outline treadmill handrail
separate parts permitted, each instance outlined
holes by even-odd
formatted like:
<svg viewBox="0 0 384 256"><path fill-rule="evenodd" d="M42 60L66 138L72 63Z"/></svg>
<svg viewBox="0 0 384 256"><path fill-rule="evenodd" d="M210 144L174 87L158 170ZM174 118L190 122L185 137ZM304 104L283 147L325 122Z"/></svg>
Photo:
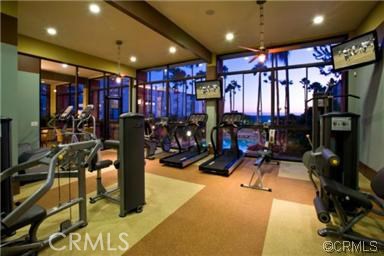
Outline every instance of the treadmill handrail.
<svg viewBox="0 0 384 256"><path fill-rule="evenodd" d="M213 135L215 130L218 131L218 126L216 126L212 128L210 138L211 136L211 142L213 149L215 158L216 157L219 155L218 150L215 144Z"/></svg>

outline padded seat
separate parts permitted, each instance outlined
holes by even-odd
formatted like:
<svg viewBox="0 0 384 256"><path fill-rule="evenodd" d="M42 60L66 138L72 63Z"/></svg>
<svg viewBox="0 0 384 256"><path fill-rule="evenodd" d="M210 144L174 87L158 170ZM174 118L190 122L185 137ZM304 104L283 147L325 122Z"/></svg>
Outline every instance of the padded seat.
<svg viewBox="0 0 384 256"><path fill-rule="evenodd" d="M102 169L106 168L112 165L113 163L113 161L109 160L103 160L96 162L93 169L99 170Z"/></svg>
<svg viewBox="0 0 384 256"><path fill-rule="evenodd" d="M321 185L324 189L326 191L334 195L339 196L348 197L350 201L351 201L364 208L370 210L373 206L371 202L367 196L360 192L347 187L335 181L322 176L320 176Z"/></svg>
<svg viewBox="0 0 384 256"><path fill-rule="evenodd" d="M9 227L6 227L2 222L1 225L1 233L3 234L10 235L16 231L17 230L23 227L31 224L38 223L45 219L47 215L47 214L46 210L42 207L37 205L34 205L23 215L19 219L16 223Z"/></svg>

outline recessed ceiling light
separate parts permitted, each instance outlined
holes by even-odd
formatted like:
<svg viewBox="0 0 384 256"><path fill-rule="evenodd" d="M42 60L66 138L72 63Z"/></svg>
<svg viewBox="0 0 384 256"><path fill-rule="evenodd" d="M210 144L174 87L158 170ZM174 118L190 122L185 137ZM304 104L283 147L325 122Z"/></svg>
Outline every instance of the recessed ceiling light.
<svg viewBox="0 0 384 256"><path fill-rule="evenodd" d="M176 47L172 46L169 48L169 52L172 54L176 53Z"/></svg>
<svg viewBox="0 0 384 256"><path fill-rule="evenodd" d="M64 64L66 63L62 64L63 69L64 68L67 68L68 66L68 64Z"/></svg>
<svg viewBox="0 0 384 256"><path fill-rule="evenodd" d="M99 5L98 5L94 3L93 3L89 5L89 11L92 13L96 14L100 13L100 9Z"/></svg>
<svg viewBox="0 0 384 256"><path fill-rule="evenodd" d="M234 34L230 32L226 34L225 37L227 41L232 41L234 38Z"/></svg>
<svg viewBox="0 0 384 256"><path fill-rule="evenodd" d="M55 28L51 27L47 28L46 30L48 34L53 36L57 34L57 30Z"/></svg>
<svg viewBox="0 0 384 256"><path fill-rule="evenodd" d="M137 60L138 59L134 56L131 56L130 59L131 62L136 62Z"/></svg>
<svg viewBox="0 0 384 256"><path fill-rule="evenodd" d="M325 18L321 15L317 15L319 16L315 16L313 19L313 23L317 25L318 24L319 24L323 23L324 19Z"/></svg>

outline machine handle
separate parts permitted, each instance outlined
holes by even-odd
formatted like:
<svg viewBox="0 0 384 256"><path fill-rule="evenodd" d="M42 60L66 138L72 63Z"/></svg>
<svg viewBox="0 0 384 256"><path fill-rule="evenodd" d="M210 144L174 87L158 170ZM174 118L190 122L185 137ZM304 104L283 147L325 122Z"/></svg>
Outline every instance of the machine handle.
<svg viewBox="0 0 384 256"><path fill-rule="evenodd" d="M340 158L333 152L329 149L327 148L323 148L322 152L322 156L324 160L328 163L329 166L336 167L340 165Z"/></svg>

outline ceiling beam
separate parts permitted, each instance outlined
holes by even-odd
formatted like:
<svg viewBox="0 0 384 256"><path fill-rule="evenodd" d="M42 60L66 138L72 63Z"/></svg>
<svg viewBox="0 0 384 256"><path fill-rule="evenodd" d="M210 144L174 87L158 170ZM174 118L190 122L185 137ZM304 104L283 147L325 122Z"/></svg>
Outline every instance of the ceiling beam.
<svg viewBox="0 0 384 256"><path fill-rule="evenodd" d="M128 1L108 0L104 1L116 8L122 12L136 20L170 40L180 46L191 51L193 53L208 63L212 62L211 61L212 53L207 48L186 32L157 10L148 3L144 1Z"/></svg>

